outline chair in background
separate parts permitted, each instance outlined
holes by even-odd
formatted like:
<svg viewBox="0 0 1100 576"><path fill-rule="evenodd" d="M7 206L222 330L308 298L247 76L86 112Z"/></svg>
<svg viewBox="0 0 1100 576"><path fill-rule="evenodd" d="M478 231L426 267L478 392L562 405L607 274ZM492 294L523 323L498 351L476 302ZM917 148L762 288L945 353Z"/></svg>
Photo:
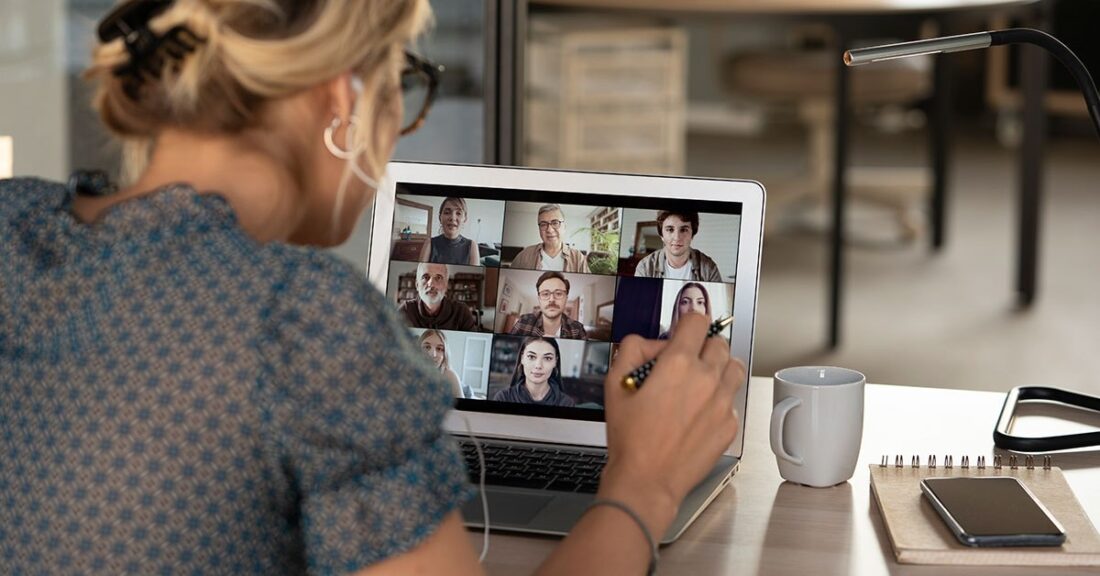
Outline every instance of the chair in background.
<svg viewBox="0 0 1100 576"><path fill-rule="evenodd" d="M833 162L835 69L841 62L835 51L820 49L783 49L737 52L724 63L722 74L725 89L738 96L746 96L770 105L779 105L796 109L800 120L807 126L808 169L805 176L793 182L769 181L769 215L766 230L773 230L780 214L797 202L811 198L820 202L827 198L831 183ZM904 239L913 241L924 227L917 208L931 192L931 169L907 167L848 167L847 194L892 208ZM877 106L907 106L929 97L932 90L931 62L927 58L894 61L852 70L849 100L854 108Z"/></svg>

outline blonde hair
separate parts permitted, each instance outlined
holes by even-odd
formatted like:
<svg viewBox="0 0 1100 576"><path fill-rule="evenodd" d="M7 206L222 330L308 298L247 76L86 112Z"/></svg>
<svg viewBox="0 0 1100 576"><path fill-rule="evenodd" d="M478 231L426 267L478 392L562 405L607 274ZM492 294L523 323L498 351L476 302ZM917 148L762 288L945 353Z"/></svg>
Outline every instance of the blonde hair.
<svg viewBox="0 0 1100 576"><path fill-rule="evenodd" d="M352 162L365 155L366 164L379 173L386 163L385 150L369 149L368 141L375 133L378 110L365 110L372 102L385 103L400 95L391 69L405 63L398 48L414 39L431 19L427 0L176 0L169 9L152 20L149 28L159 35L182 24L201 40L195 51L178 60L167 58L156 79L144 81L136 91L125 89L126 80L115 75L113 70L128 63L130 57L121 39L97 46L85 77L97 83L93 104L107 128L123 141L124 178L132 180L144 170L156 134L165 127L181 127L210 134L232 134L258 125L264 102L295 94L349 71L361 76L366 90L354 113L357 118L355 140L348 145L354 153Z"/></svg>
<svg viewBox="0 0 1100 576"><path fill-rule="evenodd" d="M444 348L443 362L439 367L441 373L445 373L450 368L449 361L449 349L445 335L442 331L434 329L427 329L418 337L418 344L422 345L429 337L434 336L438 337Z"/></svg>

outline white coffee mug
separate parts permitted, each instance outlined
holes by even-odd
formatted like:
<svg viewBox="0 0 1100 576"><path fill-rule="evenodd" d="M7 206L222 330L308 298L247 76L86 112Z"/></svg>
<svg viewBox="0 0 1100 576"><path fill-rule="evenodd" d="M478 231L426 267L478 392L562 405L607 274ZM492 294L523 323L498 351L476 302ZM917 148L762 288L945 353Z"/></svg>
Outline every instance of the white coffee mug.
<svg viewBox="0 0 1100 576"><path fill-rule="evenodd" d="M853 474L860 450L862 436L865 376L857 371L838 367L809 366L788 368L778 371L774 377L773 410L770 429L771 447L777 458L780 475L788 481L815 487L833 486L849 479Z"/></svg>

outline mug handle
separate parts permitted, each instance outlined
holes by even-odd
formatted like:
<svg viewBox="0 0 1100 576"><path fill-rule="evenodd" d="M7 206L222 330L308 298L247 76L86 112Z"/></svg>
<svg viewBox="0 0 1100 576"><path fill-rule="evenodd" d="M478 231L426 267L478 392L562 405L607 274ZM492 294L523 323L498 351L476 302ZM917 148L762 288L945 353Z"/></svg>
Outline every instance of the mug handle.
<svg viewBox="0 0 1100 576"><path fill-rule="evenodd" d="M802 399L795 397L787 397L775 405L771 419L770 434L770 441L773 452L779 457L796 465L802 465L803 461L801 457L794 456L787 452L783 444L782 432L787 416L791 410L801 405Z"/></svg>

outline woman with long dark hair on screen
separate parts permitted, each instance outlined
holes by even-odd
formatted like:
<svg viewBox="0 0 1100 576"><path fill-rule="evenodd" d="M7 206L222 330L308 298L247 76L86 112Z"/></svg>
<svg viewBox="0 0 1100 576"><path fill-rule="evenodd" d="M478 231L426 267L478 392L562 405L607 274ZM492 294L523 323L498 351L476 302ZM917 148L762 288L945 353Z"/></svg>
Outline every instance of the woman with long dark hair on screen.
<svg viewBox="0 0 1100 576"><path fill-rule="evenodd" d="M518 358L509 387L501 390L494 394L493 400L517 403L569 407L575 406L574 399L562 391L561 360L560 350L556 339L542 336L524 338L519 350Z"/></svg>
<svg viewBox="0 0 1100 576"><path fill-rule="evenodd" d="M440 234L431 238L422 248L419 260L425 262L477 266L480 262L480 255L477 243L472 240L461 235L462 230L469 217L466 200L462 198L448 197L442 201L439 211Z"/></svg>
<svg viewBox="0 0 1100 576"><path fill-rule="evenodd" d="M318 248L344 242L373 198L398 136L419 127L429 104L437 71L410 48L431 17L425 0L130 0L102 25L87 76L96 84L95 108L126 151L126 177L117 190L80 180L72 186L30 178L0 181L0 503L0 574L481 574L458 509L473 494L458 446L442 425L454 399L438 368L428 363L389 302L353 266ZM746 374L722 339L707 339L704 317L683 318L669 343L625 338L606 386L608 459L598 494L631 509L652 534L664 533L684 496L709 470L738 432L733 399ZM587 512L540 568L542 574L641 574L652 559L644 533L624 510L602 505ZM659 354L661 359L642 392L630 394L617 384L626 373Z"/></svg>
<svg viewBox="0 0 1100 576"><path fill-rule="evenodd" d="M662 333L658 338L663 340L670 338L674 332L681 317L691 313L704 315L708 321L713 321L710 297L705 285L695 282L688 282L681 287L676 296L672 313L669 330Z"/></svg>

